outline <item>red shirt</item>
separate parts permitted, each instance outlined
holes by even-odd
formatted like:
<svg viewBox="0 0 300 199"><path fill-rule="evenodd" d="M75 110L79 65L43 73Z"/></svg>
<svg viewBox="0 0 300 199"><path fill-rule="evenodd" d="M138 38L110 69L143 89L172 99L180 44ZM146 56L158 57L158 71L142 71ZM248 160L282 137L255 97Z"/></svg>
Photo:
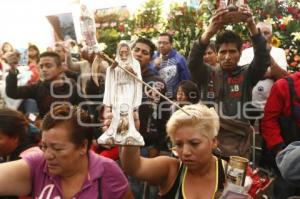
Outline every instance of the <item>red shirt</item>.
<svg viewBox="0 0 300 199"><path fill-rule="evenodd" d="M290 105L291 107L289 89L287 80L283 79L279 79L281 80L276 81L273 86L266 104L264 112L264 117L262 121L262 134L266 142L268 149L272 149L276 146L284 143L281 133L279 123L279 116L288 116L291 114ZM296 95L300 97L300 72L290 75L290 76L294 81ZM298 117L297 124L300 128L300 116L297 115ZM294 105L300 106L300 103L294 101Z"/></svg>
<svg viewBox="0 0 300 199"><path fill-rule="evenodd" d="M34 83L40 80L40 74L39 70L35 64L30 63L28 66L30 71L32 71L32 75L31 78L28 83Z"/></svg>

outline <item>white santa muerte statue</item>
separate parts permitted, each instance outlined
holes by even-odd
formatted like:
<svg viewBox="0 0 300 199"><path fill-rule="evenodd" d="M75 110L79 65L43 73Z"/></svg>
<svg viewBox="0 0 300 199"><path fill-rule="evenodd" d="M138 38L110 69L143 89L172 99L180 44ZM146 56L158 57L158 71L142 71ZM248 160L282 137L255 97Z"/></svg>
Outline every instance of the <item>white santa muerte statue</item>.
<svg viewBox="0 0 300 199"><path fill-rule="evenodd" d="M141 104L142 98L142 84L137 80L142 80L140 66L138 61L133 58L129 45L124 42L120 42L117 49L115 62L107 69L106 73L105 90L103 103L112 110L113 117L110 126L98 139L98 144L117 145L130 145L143 146L144 142L143 138L135 127L133 114Z"/></svg>

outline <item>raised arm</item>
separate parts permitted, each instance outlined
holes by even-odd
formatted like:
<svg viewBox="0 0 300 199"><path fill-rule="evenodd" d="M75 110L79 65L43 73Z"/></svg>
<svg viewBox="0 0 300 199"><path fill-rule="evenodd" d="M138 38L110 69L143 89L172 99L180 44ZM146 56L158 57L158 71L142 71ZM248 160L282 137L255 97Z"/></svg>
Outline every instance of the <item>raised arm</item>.
<svg viewBox="0 0 300 199"><path fill-rule="evenodd" d="M140 156L140 152L139 147L131 146L124 146L121 150L121 161L122 167L127 174L135 177L141 180L145 180L151 184L160 186L164 186L167 182L170 176L171 172L178 168L179 163L177 159L166 156L159 156L155 158L144 158Z"/></svg>
<svg viewBox="0 0 300 199"><path fill-rule="evenodd" d="M208 68L209 66L203 62L203 56L205 52L206 48L210 41L211 37L213 37L217 32L220 28L222 28L225 23L222 19L223 15L228 12L226 9L220 9L216 11L216 12L213 16L210 23L208 27L197 41L195 41L188 59L188 65L192 76L192 80L196 82L200 89L201 85L207 82L208 74Z"/></svg>
<svg viewBox="0 0 300 199"><path fill-rule="evenodd" d="M269 50L267 47L267 43L265 39L257 28L252 15L252 12L247 5L240 8L245 14L248 14L248 19L247 17L244 21L246 24L252 41L254 52L254 57L249 67L249 73L248 73L251 86L254 86L259 80L263 79L268 67L271 65L271 62Z"/></svg>
<svg viewBox="0 0 300 199"><path fill-rule="evenodd" d="M207 83L208 73L208 65L203 62L203 56L207 45L200 43L197 41L195 42L194 43L188 59L188 66L191 74L191 78L198 86L200 90L201 86L201 85L205 84L206 81Z"/></svg>
<svg viewBox="0 0 300 199"><path fill-rule="evenodd" d="M15 99L22 99L31 98L35 99L36 97L37 84L33 84L25 86L17 86L17 72L15 71L10 71L6 78L6 93L8 97Z"/></svg>
<svg viewBox="0 0 300 199"><path fill-rule="evenodd" d="M121 163L122 167L126 174L133 176L141 180L145 180L151 184L160 186L161 187L165 187L171 180L174 174L176 175L179 166L179 162L177 159L166 156L161 156L154 158L144 158L140 156L140 148L136 146L124 146L120 148L121 158ZM103 132L110 126L111 120L113 116L111 110L106 108L103 114ZM135 124L137 130L140 127L136 125L139 124L139 119L135 117ZM138 121L136 124L136 119Z"/></svg>
<svg viewBox="0 0 300 199"><path fill-rule="evenodd" d="M250 35L252 36L256 35L260 33L256 27L256 24L254 20L252 11L251 10L248 5L244 5L239 8L241 12L245 14L245 16L247 16L244 21L245 22L248 29Z"/></svg>
<svg viewBox="0 0 300 199"><path fill-rule="evenodd" d="M0 196L14 195L19 196L24 196L29 195L32 189L32 184L30 174L30 169L28 164L27 164L25 160L16 160L18 161L14 161L0 164Z"/></svg>
<svg viewBox="0 0 300 199"><path fill-rule="evenodd" d="M71 54L69 51L67 51L65 56L66 64L69 69L73 71L79 72L81 71L80 64L77 62L73 62Z"/></svg>
<svg viewBox="0 0 300 199"><path fill-rule="evenodd" d="M250 64L249 69L248 67L249 73L249 80L251 81L251 85L254 86L259 80L263 79L268 67L271 65L269 50L267 50L266 41L261 34L257 34L251 37L253 46L254 48L254 58Z"/></svg>
<svg viewBox="0 0 300 199"><path fill-rule="evenodd" d="M204 32L199 39L199 42L205 45L208 45L210 41L210 40L224 25L228 23L228 21L224 20L224 16L229 12L227 9L218 9L213 15L210 22L208 27L206 28Z"/></svg>
<svg viewBox="0 0 300 199"><path fill-rule="evenodd" d="M13 98L13 99L30 98L35 98L36 90L36 84L34 84L27 86L22 86L18 87L17 84L18 81L17 78L18 73L17 66L19 58L19 53L17 52L12 52L10 53L6 54L4 58L7 64L11 66L10 67L9 73L6 78L6 92L7 96Z"/></svg>

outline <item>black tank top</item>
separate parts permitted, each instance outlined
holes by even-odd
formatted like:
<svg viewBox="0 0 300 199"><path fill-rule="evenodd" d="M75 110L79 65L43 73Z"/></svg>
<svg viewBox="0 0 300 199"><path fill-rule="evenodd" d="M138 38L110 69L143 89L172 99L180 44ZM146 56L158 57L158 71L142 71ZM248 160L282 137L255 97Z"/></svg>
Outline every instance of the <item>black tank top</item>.
<svg viewBox="0 0 300 199"><path fill-rule="evenodd" d="M183 190L182 185L184 182L183 180L185 176L186 172L186 166L181 163L180 166L176 179L172 187L169 192L161 196L160 195L160 199L184 199L183 194ZM217 182L216 181L217 185L215 192L220 191L221 191L224 189L225 177L225 170L221 159L218 158L217 161L217 165L216 165L218 169L217 176L218 181Z"/></svg>

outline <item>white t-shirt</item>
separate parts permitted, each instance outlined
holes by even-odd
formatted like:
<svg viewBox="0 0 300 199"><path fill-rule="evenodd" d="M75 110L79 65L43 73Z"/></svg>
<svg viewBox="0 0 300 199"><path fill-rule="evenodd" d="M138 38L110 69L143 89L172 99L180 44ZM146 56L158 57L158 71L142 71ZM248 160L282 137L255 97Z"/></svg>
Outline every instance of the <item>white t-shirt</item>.
<svg viewBox="0 0 300 199"><path fill-rule="evenodd" d="M257 108L264 109L267 99L270 93L271 88L274 82L274 81L270 79L266 79L264 80L260 80L253 89L252 92L252 105ZM287 63L285 51L283 49L275 47L272 47L270 53L270 54L274 60L282 69L287 70L288 63ZM253 47L251 47L243 50L238 65L244 66L242 65L250 64L254 57L254 54Z"/></svg>

